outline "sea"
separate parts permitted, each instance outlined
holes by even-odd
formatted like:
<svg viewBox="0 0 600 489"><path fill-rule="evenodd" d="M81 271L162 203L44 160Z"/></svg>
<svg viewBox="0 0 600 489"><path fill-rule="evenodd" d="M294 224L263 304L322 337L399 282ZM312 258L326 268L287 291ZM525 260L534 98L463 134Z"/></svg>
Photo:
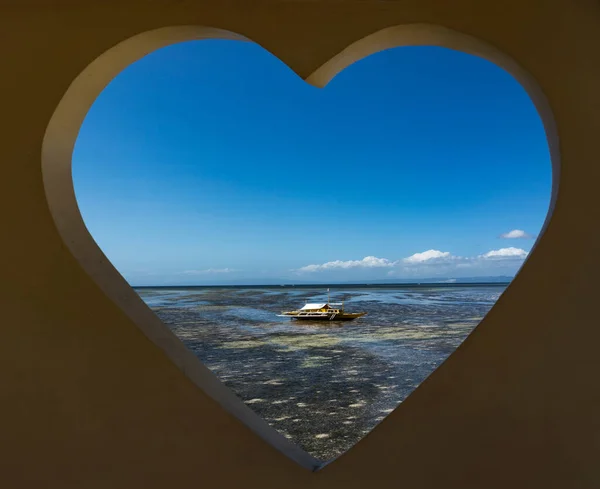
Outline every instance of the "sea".
<svg viewBox="0 0 600 489"><path fill-rule="evenodd" d="M327 302L327 286L163 287L139 287L135 289L145 302L198 358L246 404L286 437L320 460L327 461L335 458L355 444L391 412L452 353L477 325L502 294L507 284L490 284L380 285L329 286L332 303L344 301L347 312L365 311L368 315L349 322L304 322L276 316L283 311L296 309L308 302Z"/></svg>

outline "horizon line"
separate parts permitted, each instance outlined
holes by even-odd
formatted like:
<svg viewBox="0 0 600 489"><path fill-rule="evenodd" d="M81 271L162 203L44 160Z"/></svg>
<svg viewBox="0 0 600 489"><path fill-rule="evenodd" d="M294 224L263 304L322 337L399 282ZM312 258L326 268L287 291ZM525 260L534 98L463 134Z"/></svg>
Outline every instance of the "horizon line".
<svg viewBox="0 0 600 489"><path fill-rule="evenodd" d="M179 288L202 287L312 287L317 288L331 286L426 286L436 285L439 286L452 286L467 285L471 286L480 285L509 285L512 281L495 281L467 282L429 281L426 280L418 282L371 283L367 282L337 283L282 283L270 283L258 284L254 283L228 284L167 284L157 285L129 285L133 288Z"/></svg>

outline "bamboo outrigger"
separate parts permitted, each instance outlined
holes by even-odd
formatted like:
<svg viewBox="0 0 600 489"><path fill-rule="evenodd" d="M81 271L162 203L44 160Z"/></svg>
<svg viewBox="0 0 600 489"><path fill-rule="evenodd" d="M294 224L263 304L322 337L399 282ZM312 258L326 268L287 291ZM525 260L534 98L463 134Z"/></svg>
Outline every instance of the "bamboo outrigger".
<svg viewBox="0 0 600 489"><path fill-rule="evenodd" d="M336 303L331 303L329 300L329 288L328 290L328 299L327 303L306 303L301 309L283 312L279 317L289 317L293 319L302 320L336 321L346 321L355 319L363 316L367 314L366 312L361 312L351 313L344 311L344 302Z"/></svg>

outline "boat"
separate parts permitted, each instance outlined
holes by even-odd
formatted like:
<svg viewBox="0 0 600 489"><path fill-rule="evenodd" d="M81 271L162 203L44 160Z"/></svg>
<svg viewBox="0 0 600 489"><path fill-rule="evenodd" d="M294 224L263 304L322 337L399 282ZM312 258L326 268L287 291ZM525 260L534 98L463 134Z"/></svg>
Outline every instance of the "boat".
<svg viewBox="0 0 600 489"><path fill-rule="evenodd" d="M328 291L328 301L325 303L308 303L298 310L286 311L278 315L278 317L287 317L299 320L336 321L349 321L366 315L366 312L358 312L352 313L344 311L344 302L335 303L329 302L329 288Z"/></svg>

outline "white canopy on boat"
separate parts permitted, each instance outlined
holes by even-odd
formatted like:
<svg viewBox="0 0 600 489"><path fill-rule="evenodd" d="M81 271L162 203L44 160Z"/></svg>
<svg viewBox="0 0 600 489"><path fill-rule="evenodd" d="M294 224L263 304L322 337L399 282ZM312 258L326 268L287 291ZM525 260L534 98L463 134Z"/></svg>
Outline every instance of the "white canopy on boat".
<svg viewBox="0 0 600 489"><path fill-rule="evenodd" d="M322 309L326 307L328 305L325 303L321 303L323 304L307 304L302 307L301 310L314 309Z"/></svg>

